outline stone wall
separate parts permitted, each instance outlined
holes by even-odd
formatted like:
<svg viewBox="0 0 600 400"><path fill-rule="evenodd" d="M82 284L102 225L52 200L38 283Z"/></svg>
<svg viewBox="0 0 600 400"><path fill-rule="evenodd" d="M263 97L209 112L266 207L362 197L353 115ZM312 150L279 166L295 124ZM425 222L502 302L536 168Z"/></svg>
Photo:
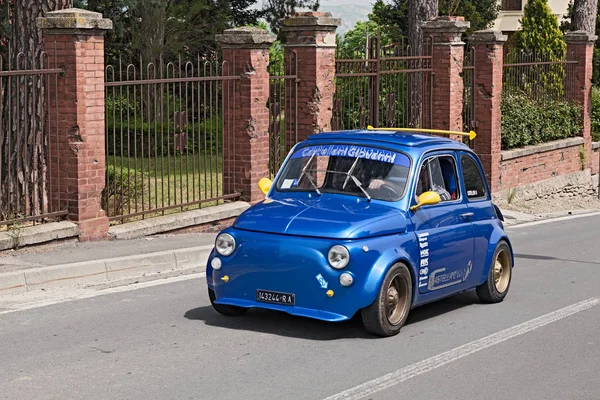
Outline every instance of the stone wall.
<svg viewBox="0 0 600 400"><path fill-rule="evenodd" d="M535 200L548 200L567 199L571 197L588 197L597 195L597 180L593 179L590 169L584 170L553 177L548 179L537 181L497 192L493 194L493 201L501 207L511 203L520 203Z"/></svg>
<svg viewBox="0 0 600 400"><path fill-rule="evenodd" d="M499 192L505 190L564 175L583 170L582 161L584 138L578 137L554 141L549 143L501 152Z"/></svg>

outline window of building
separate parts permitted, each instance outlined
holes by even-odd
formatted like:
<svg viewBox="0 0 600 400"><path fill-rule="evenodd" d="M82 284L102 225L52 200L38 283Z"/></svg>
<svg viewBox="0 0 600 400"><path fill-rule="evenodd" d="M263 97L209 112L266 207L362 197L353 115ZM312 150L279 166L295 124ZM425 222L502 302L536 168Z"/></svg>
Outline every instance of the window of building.
<svg viewBox="0 0 600 400"><path fill-rule="evenodd" d="M521 11L523 3L522 0L502 0L502 10L505 11Z"/></svg>

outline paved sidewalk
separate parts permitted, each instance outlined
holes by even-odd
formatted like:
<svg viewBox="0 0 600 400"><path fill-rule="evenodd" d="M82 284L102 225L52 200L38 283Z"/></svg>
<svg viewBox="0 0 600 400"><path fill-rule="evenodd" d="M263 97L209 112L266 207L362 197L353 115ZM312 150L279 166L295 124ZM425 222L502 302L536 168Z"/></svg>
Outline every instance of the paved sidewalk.
<svg viewBox="0 0 600 400"><path fill-rule="evenodd" d="M200 272L204 272L206 260L212 248L216 234L178 234L152 236L140 239L80 243L74 240L66 242L26 248L14 251L0 252L0 296L56 287L125 283L131 281Z"/></svg>

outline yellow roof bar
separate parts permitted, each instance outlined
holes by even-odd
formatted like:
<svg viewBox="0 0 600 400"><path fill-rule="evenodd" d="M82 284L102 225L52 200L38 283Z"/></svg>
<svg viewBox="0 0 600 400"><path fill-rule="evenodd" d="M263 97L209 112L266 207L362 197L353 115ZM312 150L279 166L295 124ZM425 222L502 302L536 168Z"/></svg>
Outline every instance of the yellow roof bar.
<svg viewBox="0 0 600 400"><path fill-rule="evenodd" d="M374 128L373 126L369 125L366 130L394 131L401 132L418 132L436 134L442 134L446 135L450 134L453 135L468 136L471 141L477 136L475 131L471 130L471 131L467 133L466 132L443 130L426 129L416 128Z"/></svg>

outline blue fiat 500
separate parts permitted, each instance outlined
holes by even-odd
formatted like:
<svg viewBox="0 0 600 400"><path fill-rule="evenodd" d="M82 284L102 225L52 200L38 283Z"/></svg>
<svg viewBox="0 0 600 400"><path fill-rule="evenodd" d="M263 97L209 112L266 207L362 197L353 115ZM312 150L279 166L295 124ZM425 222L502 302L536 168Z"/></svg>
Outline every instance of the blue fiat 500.
<svg viewBox="0 0 600 400"><path fill-rule="evenodd" d="M479 159L467 145L441 136L407 131L369 129L315 134L292 149L273 182L263 178L259 185L267 197L241 214L232 226L219 233L207 265L207 281L210 300L215 310L224 315L241 315L250 308L259 307L327 321L347 321L359 311L366 329L375 335L392 336L399 332L412 308L462 292L474 289L483 303L501 303L509 290L514 260L511 244L504 229L501 211L492 203L489 188Z"/></svg>

